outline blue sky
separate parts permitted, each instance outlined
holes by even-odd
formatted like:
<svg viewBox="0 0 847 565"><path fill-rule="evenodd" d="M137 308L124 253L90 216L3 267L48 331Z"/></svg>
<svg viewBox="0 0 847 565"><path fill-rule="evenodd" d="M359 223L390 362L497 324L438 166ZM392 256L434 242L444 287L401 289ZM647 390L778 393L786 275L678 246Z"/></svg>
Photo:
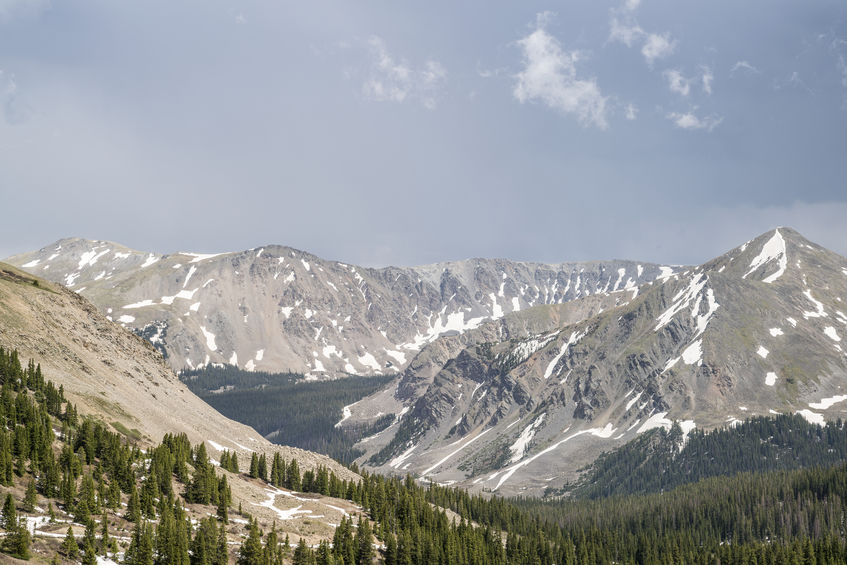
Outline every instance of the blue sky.
<svg viewBox="0 0 847 565"><path fill-rule="evenodd" d="M836 1L685 2L665 0L527 2L156 2L0 0L0 196L4 204L0 256L38 248L66 235L103 239L154 252L235 250L273 243L295 246L327 258L371 265L416 264L477 256L546 261L624 258L671 263L700 263L774 226L789 225L836 252L847 253L847 4Z"/></svg>

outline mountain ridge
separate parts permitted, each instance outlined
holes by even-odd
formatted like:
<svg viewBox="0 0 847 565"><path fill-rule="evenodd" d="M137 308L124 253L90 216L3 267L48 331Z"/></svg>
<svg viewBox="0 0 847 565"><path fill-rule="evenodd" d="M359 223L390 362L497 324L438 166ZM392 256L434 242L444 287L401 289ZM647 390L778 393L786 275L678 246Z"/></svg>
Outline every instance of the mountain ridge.
<svg viewBox="0 0 847 565"><path fill-rule="evenodd" d="M642 286L634 299L570 324L517 335L469 332L465 344L440 357L423 381L425 390L406 398L396 393L418 378L421 362L405 369L390 396L386 390L350 408L349 424L369 418L366 407L388 396L395 398L397 421L384 435L359 444L368 452L360 461L382 472L411 472L421 478L511 494L537 493L575 478L578 469L601 453L658 426L668 428L675 419L686 429L719 427L751 415L778 412L797 413L816 423L839 415L847 396L847 359L839 341L847 331L847 259L811 243L790 228L776 228L699 266ZM418 357L439 346L431 343Z"/></svg>
<svg viewBox="0 0 847 565"><path fill-rule="evenodd" d="M145 337L166 354L173 369L223 363L251 369L301 372L315 377L398 373L421 347L441 336L464 332L492 319L540 304L567 302L584 295L636 292L637 284L676 272L678 268L631 261L545 264L494 259L474 259L410 267L389 267L374 269L320 259L312 254L284 246L268 246L245 251L216 254L181 253L166 255L137 251L109 242L66 238L38 251L9 258L12 264L65 285L89 298L108 316Z"/></svg>

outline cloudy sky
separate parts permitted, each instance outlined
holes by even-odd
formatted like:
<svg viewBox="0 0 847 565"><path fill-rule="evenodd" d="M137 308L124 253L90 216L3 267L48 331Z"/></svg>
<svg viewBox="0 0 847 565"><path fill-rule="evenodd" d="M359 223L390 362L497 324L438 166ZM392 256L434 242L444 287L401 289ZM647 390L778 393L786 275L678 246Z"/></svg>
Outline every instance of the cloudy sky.
<svg viewBox="0 0 847 565"><path fill-rule="evenodd" d="M841 0L799 1L762 0L693 2L642 0L355 2L154 1L0 0L0 257L38 248L67 235L110 240L138 249L161 252L238 250L271 243L291 245L327 258L370 265L415 264L477 256L547 261L625 258L670 263L700 263L772 227L789 224L820 244L847 255L847 4Z"/></svg>

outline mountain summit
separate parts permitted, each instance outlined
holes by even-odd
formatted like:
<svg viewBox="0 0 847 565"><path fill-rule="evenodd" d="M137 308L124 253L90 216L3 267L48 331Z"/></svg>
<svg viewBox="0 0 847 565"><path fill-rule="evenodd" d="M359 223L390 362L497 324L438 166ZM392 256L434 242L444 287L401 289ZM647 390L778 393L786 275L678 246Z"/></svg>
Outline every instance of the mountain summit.
<svg viewBox="0 0 847 565"><path fill-rule="evenodd" d="M425 479L489 489L505 494L537 493L575 478L576 471L600 454L656 427L670 428L675 420L684 431L731 424L753 415L797 412L816 424L842 415L847 404L847 343L847 259L811 243L789 227L774 229L702 265L664 276L639 288L636 298L579 321L556 324L557 316L540 314L544 308L514 314L468 333L460 342L430 344L413 360L393 388L347 408L350 415L342 426L370 419L376 401L395 400L397 420L392 427L359 445L368 451L361 461L383 471L408 472ZM533 311L533 328L519 321ZM562 307L575 309L585 298Z"/></svg>

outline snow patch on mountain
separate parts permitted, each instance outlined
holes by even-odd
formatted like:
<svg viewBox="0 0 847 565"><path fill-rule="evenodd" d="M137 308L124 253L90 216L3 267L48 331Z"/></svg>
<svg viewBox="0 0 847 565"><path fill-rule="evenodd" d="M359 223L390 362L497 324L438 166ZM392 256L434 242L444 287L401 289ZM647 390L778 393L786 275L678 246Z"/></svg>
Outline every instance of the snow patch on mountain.
<svg viewBox="0 0 847 565"><path fill-rule="evenodd" d="M810 423L815 424L820 426L824 426L825 424L824 416L821 414L813 412L807 409L797 410L796 414L800 415Z"/></svg>
<svg viewBox="0 0 847 565"><path fill-rule="evenodd" d="M847 395L838 395L831 397L822 399L821 401L814 403L809 403L809 407L814 409L821 410L825 410L831 408L833 405L847 400Z"/></svg>
<svg viewBox="0 0 847 565"><path fill-rule="evenodd" d="M367 352L362 355L357 357L360 364L366 367L370 368L376 372L381 370L381 366L374 356L369 352Z"/></svg>
<svg viewBox="0 0 847 565"><path fill-rule="evenodd" d="M682 359L686 365L698 364L702 364L702 339L698 339L689 345L682 353Z"/></svg>
<svg viewBox="0 0 847 565"><path fill-rule="evenodd" d="M146 268L151 266L160 260L160 257L158 257L152 253L150 253L143 264L142 263L141 268Z"/></svg>
<svg viewBox="0 0 847 565"><path fill-rule="evenodd" d="M677 292L672 299L673 302L671 306L657 318L657 324L653 331L658 331L666 325L681 311L689 306L705 286L707 282L706 276L702 273L699 273L689 281L689 285ZM708 318L711 317L711 303L710 305L710 313L707 314L706 323L708 323ZM712 293L712 301L714 301L714 296ZM718 308L716 302L714 308Z"/></svg>
<svg viewBox="0 0 847 565"><path fill-rule="evenodd" d="M750 264L750 270L741 278L745 278L762 266L772 261L777 261L778 265L778 270L772 274L763 279L762 282L770 284L783 275L787 266L787 260L785 240L783 238L778 229L776 229L773 236L763 246L759 254L754 258Z"/></svg>
<svg viewBox="0 0 847 565"><path fill-rule="evenodd" d="M573 331L567 342L563 344L558 354L551 361L545 370L544 377L545 380L551 377L556 366L565 354L570 346L576 344L585 334L585 332L579 334L575 331Z"/></svg>
<svg viewBox="0 0 847 565"><path fill-rule="evenodd" d="M827 315L825 312L823 304L814 298L810 290L806 289L803 293L805 297L814 304L816 308L815 312L809 311L804 311L803 315L805 319L827 317Z"/></svg>
<svg viewBox="0 0 847 565"><path fill-rule="evenodd" d="M207 330L205 326L201 326L200 329L206 340L206 346L208 350L212 351L216 351L217 347L215 342L215 338L216 338L215 334Z"/></svg>
<svg viewBox="0 0 847 565"><path fill-rule="evenodd" d="M841 338L833 326L827 326L824 330L824 334L828 337L834 341L839 342L841 341Z"/></svg>
<svg viewBox="0 0 847 565"><path fill-rule="evenodd" d="M542 413L529 425L523 430L517 439L509 448L512 455L509 463L515 463L521 460L524 456L527 448L530 442L533 438L537 430L543 422L546 415L546 413Z"/></svg>

